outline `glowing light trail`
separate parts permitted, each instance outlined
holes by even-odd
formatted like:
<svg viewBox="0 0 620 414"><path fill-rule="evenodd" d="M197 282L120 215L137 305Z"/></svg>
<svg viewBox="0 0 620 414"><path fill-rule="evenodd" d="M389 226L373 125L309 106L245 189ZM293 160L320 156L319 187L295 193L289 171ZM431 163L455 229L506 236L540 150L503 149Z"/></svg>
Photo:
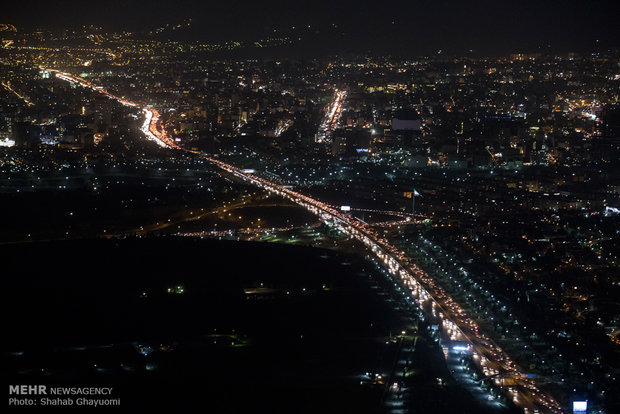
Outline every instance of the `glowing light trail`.
<svg viewBox="0 0 620 414"><path fill-rule="evenodd" d="M299 193L286 186L276 184L237 167L200 153L201 157L237 178L277 195L292 201L316 215L328 225L359 241L375 255L393 278L421 308L425 304L430 306L433 316L441 320L441 329L454 341L460 341L468 344L477 356L476 360L487 377L493 376L498 384L498 376L513 378L515 383L513 387L519 389L519 398L514 401L529 413L540 409L555 414L562 413L559 403L536 387L533 379L527 376L505 352L480 330L477 324L445 291L436 281L409 259L404 252L392 245L379 233L369 225L354 217L343 214L335 207ZM176 145L165 133L158 122L159 114L155 109L143 108L146 117L142 130L149 139L157 139L162 146L193 153ZM100 87L96 87L85 80L54 70L60 78L92 89L128 106L139 107L135 103L116 97ZM329 116L329 121L324 131L328 131L334 127L346 92L336 91L337 97Z"/></svg>

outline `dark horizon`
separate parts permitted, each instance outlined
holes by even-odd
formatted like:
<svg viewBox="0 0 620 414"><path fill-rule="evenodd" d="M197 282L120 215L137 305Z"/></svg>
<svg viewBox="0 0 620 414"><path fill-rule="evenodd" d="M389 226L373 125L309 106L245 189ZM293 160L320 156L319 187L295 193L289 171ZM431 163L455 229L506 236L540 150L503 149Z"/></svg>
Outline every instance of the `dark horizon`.
<svg viewBox="0 0 620 414"><path fill-rule="evenodd" d="M22 30L45 29L74 29L89 25L101 26L105 30L123 30L145 33L158 27L178 24L192 18L192 27L161 34L162 39L171 38L199 40L255 39L270 36L300 37L320 52L329 53L333 51L358 53L369 52L375 54L426 54L438 52L460 54L469 53L556 52L587 52L604 50L618 46L618 28L615 20L617 5L609 0L584 3L575 1L553 1L542 4L530 1L509 4L485 1L468 4L452 0L437 2L408 2L391 0L374 6L347 1L335 4L323 1L286 4L273 0L261 3L238 1L214 4L183 0L169 4L165 2L154 1L149 9L137 1L84 2L70 1L59 7L49 2L36 0L5 5L5 23L13 24Z"/></svg>

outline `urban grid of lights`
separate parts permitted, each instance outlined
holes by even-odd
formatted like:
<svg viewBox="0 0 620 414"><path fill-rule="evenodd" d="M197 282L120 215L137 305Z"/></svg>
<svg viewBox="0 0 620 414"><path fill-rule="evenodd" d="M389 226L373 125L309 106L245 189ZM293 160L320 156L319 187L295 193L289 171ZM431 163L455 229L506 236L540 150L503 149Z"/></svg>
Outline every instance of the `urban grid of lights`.
<svg viewBox="0 0 620 414"><path fill-rule="evenodd" d="M431 277L408 258L405 253L392 245L369 225L361 220L339 211L335 207L299 193L283 185L276 184L257 176L250 170L244 170L211 157L179 147L166 134L159 122L159 113L153 108L142 108L146 117L142 130L149 140L156 139L161 146L199 154L206 160L223 170L244 181L277 195L292 201L316 215L326 224L363 243L379 260L394 280L398 288L404 288L411 299L416 301L420 307L425 304L430 305L432 316L441 320L440 329L453 341L473 351L474 359L487 377L493 377L496 385L500 385L500 377L513 379L518 392L506 390L517 404L521 406L526 413L533 413L540 409L556 414L562 412L559 403L536 386L534 380L526 375L508 355L486 335L480 331L476 323ZM335 100L324 121L321 125L317 139L325 139L337 122L346 92L337 90ZM135 107L140 105L112 95L101 87L97 87L82 79L57 71L50 70L56 73L58 78L87 87L118 101L124 105Z"/></svg>

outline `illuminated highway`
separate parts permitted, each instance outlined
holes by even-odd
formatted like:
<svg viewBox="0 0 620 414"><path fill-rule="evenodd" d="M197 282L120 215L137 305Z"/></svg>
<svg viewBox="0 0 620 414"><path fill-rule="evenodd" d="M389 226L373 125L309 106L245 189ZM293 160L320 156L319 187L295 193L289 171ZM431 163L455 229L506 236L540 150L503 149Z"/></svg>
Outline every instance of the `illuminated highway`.
<svg viewBox="0 0 620 414"><path fill-rule="evenodd" d="M153 108L146 107L142 107L145 117L145 121L140 129L148 139L154 141L159 145L166 148L182 149L169 137L159 122L160 118L159 112ZM48 71L55 73L56 77L74 84L91 89L108 97L117 101L126 106L140 108L139 104L127 100L116 96L110 93L100 86L96 86L85 80L79 77L52 69L44 69Z"/></svg>
<svg viewBox="0 0 620 414"><path fill-rule="evenodd" d="M338 122L339 121L342 109L342 105L347 94L346 91L336 90L334 96L334 100L332 104L328 110L323 121L320 126L316 138L316 142L323 142L330 137Z"/></svg>
<svg viewBox="0 0 620 414"><path fill-rule="evenodd" d="M34 104L25 96L20 94L11 87L8 83L2 82L2 86L6 88L6 89L14 94L19 98L23 100L27 105L27 106L31 106Z"/></svg>
<svg viewBox="0 0 620 414"><path fill-rule="evenodd" d="M518 390L510 396L516 404L524 408L525 412L532 413L538 410L554 413L561 412L560 406L555 400L538 389L533 382L510 358L507 354L479 329L474 320L427 274L408 259L404 253L390 244L370 226L355 218L343 214L331 206L246 172L238 168L210 157L203 157L236 177L294 202L320 217L328 225L336 228L348 236L362 242L382 263L400 287L406 289L411 297L422 307L430 307L433 318L440 321L442 333L453 341L466 342L473 351L474 359L488 377L493 376L495 384L500 386L502 379L510 378L515 384L512 388Z"/></svg>
<svg viewBox="0 0 620 414"><path fill-rule="evenodd" d="M275 137L279 137L289 128L293 125L293 121L291 120L287 120L282 124L277 126L274 133L275 135Z"/></svg>
<svg viewBox="0 0 620 414"><path fill-rule="evenodd" d="M534 382L506 353L481 331L475 321L426 273L408 258L405 253L392 245L370 225L356 218L341 212L334 207L299 193L285 186L273 183L244 170L211 157L201 154L202 158L210 162L228 174L295 203L316 215L329 226L337 229L351 238L359 241L374 254L391 276L400 289L404 289L412 300L436 322L441 332L441 336L459 345L453 348L465 348L472 353L475 361L487 377L491 377L498 387L502 388L502 379L511 379L513 391L502 389L518 405L528 414L538 412L561 413L560 404L551 397L537 388ZM142 130L149 139L158 141L160 146L191 152L180 147L167 135L158 121L159 113L152 108L142 108L146 116ZM55 71L58 78L90 88L128 106L139 107L138 104L114 96L101 87L97 87L84 80L65 73ZM337 97L328 115L329 121L326 128L322 125L320 131L327 132L335 125L346 91L336 91Z"/></svg>

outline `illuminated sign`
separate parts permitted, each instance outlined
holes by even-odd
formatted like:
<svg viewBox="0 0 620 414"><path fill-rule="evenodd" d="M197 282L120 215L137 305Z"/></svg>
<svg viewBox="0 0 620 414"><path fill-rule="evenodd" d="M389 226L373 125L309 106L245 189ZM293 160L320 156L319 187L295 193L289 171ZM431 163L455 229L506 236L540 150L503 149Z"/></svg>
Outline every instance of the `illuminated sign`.
<svg viewBox="0 0 620 414"><path fill-rule="evenodd" d="M252 174L256 172L254 169L243 169L242 171L243 173Z"/></svg>
<svg viewBox="0 0 620 414"><path fill-rule="evenodd" d="M351 207L349 206L344 205L340 207L340 210L343 211L351 211Z"/></svg>
<svg viewBox="0 0 620 414"><path fill-rule="evenodd" d="M586 413L587 411L587 401L573 401L573 413Z"/></svg>

